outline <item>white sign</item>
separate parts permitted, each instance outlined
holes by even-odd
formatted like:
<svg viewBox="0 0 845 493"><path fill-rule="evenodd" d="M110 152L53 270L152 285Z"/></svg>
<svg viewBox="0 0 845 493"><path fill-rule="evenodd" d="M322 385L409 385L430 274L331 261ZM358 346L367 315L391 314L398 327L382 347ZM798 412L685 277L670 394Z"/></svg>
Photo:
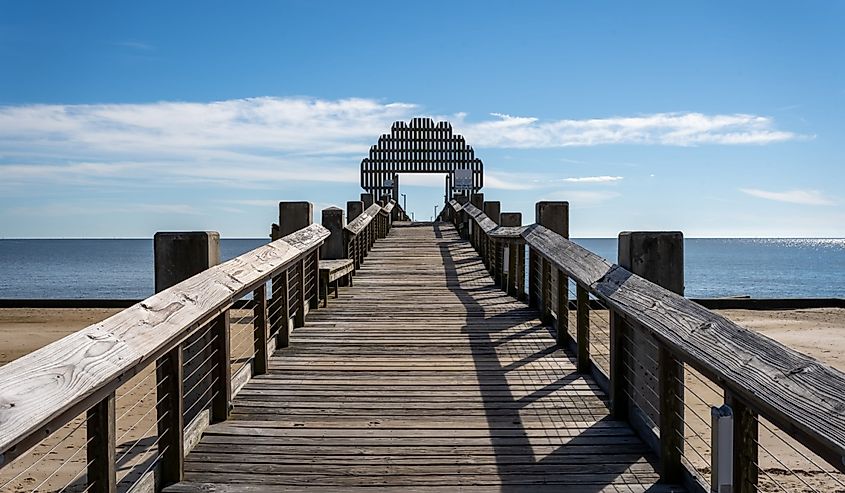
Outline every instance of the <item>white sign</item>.
<svg viewBox="0 0 845 493"><path fill-rule="evenodd" d="M456 169L454 175L454 188L458 190L473 190L473 173L471 169L465 169Z"/></svg>

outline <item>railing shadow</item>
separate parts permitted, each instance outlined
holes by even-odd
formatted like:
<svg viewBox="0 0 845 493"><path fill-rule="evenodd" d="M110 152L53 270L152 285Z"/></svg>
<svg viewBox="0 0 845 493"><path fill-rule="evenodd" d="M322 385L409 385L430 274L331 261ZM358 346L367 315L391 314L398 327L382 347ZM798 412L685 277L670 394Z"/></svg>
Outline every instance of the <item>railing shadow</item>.
<svg viewBox="0 0 845 493"><path fill-rule="evenodd" d="M607 491L617 481L642 485L643 491L651 491L656 464L648 449L626 424L609 418L606 397L589 377L562 368L557 370L550 357L565 358L574 367L574 357L555 346L554 337L547 339L548 347L535 347L539 340L530 336L548 329L542 324L533 323L540 314L529 309L488 312L489 308L508 301L518 303L499 290L500 303L490 303L491 287L480 287L477 269L464 272L465 266L480 261L456 257L456 249L469 247L467 243L457 238L457 232L440 224L434 224L435 237L442 240L439 245L449 289L465 307L466 317L461 332L474 335L467 338L470 346L502 491L528 491L535 485L559 485L561 492L575 486L580 493ZM501 358L509 355L511 346L520 359L503 363ZM558 409L570 419L569 423L550 423L559 416ZM549 365L538 365L543 369L523 368L534 363L541 363L549 357ZM535 389L538 375L550 380L544 385ZM542 431L532 433L528 430L536 423L544 425ZM518 384L525 395L514 395ZM531 354L525 355L525 347L535 348ZM565 441L563 446L552 445L556 441ZM645 477L641 480L636 477L640 470ZM579 387L567 392L577 381ZM491 281L485 270L484 280ZM582 407L591 402L594 407Z"/></svg>

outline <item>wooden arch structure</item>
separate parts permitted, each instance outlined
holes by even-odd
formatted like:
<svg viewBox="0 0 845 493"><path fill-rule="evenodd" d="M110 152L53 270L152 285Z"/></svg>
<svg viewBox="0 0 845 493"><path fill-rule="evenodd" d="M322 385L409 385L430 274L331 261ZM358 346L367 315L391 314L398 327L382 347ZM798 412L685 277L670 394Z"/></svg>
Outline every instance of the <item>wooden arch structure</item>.
<svg viewBox="0 0 845 493"><path fill-rule="evenodd" d="M483 162L475 157L473 148L466 144L464 137L453 133L451 124L445 121L436 123L431 118L413 118L409 124L403 121L394 122L390 134L383 134L369 152L369 156L361 161L361 186L367 193L371 193L377 198L389 193L396 200L399 196L399 173L438 173L445 174L445 202L451 200L456 189L455 170L466 169L471 171L471 185L467 192L472 193L478 192L483 187Z"/></svg>

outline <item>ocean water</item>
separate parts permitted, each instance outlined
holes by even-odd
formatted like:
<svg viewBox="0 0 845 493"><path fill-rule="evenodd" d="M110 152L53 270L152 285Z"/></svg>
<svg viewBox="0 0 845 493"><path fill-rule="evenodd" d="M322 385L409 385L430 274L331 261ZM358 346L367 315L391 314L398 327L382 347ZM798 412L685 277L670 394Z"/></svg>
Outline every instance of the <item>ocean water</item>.
<svg viewBox="0 0 845 493"><path fill-rule="evenodd" d="M712 297L746 295L759 298L845 297L845 239L685 239L685 263L686 295L690 297ZM145 239L86 239L72 240L56 239L52 240L0 240L0 298L37 298L141 299L153 294L153 256L152 241ZM255 248L267 241L263 239L221 239L221 258L226 260ZM604 239L574 239L577 243L612 261L616 259L616 238Z"/></svg>

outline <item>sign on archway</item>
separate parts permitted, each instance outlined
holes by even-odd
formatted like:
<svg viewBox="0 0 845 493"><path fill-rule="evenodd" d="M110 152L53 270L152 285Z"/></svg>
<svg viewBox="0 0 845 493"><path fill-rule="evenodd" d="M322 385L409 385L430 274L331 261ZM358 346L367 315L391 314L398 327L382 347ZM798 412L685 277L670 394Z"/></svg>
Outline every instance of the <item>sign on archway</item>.
<svg viewBox="0 0 845 493"><path fill-rule="evenodd" d="M390 134L383 134L376 145L371 147L368 157L361 161L361 187L378 198L387 193L398 199L398 173L439 173L445 175L445 197L448 202L456 190L468 193L476 193L483 187L483 162L475 157L473 148L467 145L463 135L453 134L451 124L447 122L435 123L431 118L413 118L409 124L403 121L396 122L392 125Z"/></svg>

